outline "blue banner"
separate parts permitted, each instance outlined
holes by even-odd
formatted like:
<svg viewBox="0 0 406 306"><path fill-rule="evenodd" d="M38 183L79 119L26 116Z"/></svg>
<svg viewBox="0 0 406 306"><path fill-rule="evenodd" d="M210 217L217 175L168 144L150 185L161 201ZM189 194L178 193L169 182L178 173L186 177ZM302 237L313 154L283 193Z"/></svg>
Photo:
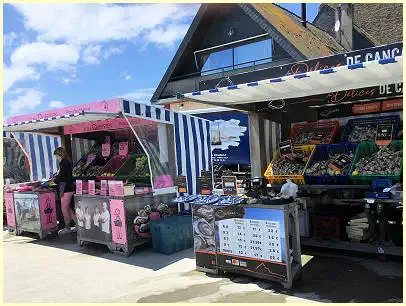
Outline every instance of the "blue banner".
<svg viewBox="0 0 406 306"><path fill-rule="evenodd" d="M211 136L212 158L213 162L219 164L250 164L250 158L249 136L248 125L248 115L237 111L232 111L228 112L224 112L201 114L197 116L213 121L211 132Z"/></svg>

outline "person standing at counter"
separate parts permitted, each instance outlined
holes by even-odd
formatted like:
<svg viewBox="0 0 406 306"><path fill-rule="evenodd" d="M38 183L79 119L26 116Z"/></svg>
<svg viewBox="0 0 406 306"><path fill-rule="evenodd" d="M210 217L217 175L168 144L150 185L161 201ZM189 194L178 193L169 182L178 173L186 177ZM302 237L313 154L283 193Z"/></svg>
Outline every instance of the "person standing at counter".
<svg viewBox="0 0 406 306"><path fill-rule="evenodd" d="M74 192L74 187L72 173L72 166L71 162L68 158L65 149L59 146L54 152L54 154L59 162L59 171L54 181L58 186L59 194L61 201L61 208L63 215L65 224L65 228L58 232L59 235L67 234L73 231L71 229L71 224L72 220L76 220L75 215L70 205Z"/></svg>

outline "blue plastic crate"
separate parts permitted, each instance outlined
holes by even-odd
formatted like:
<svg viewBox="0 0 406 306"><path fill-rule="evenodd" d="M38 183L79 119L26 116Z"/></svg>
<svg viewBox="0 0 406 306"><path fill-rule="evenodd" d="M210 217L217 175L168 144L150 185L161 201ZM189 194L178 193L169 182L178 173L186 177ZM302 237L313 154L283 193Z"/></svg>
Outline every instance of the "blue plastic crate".
<svg viewBox="0 0 406 306"><path fill-rule="evenodd" d="M151 229L153 249L155 252L169 255L189 248L193 247L193 237L192 220L191 216L173 216L150 222Z"/></svg>
<svg viewBox="0 0 406 306"><path fill-rule="evenodd" d="M312 166L314 163L328 159L329 153L334 154L338 153L343 154L351 152L355 155L355 151L357 146L356 144L348 143L343 144L319 145L317 145L307 166L306 169ZM331 175L327 175L317 176L304 174L304 177L306 184L327 185L343 185L348 184L349 179L349 175L337 175L333 176Z"/></svg>
<svg viewBox="0 0 406 306"><path fill-rule="evenodd" d="M374 125L383 124L393 124L393 138L394 140L399 131L400 125L400 117L397 115L390 115L392 116L387 116L373 117L357 119L350 119L346 125L341 138L340 143L344 143L348 142L348 138L351 132L355 126L360 126L370 124L376 124Z"/></svg>

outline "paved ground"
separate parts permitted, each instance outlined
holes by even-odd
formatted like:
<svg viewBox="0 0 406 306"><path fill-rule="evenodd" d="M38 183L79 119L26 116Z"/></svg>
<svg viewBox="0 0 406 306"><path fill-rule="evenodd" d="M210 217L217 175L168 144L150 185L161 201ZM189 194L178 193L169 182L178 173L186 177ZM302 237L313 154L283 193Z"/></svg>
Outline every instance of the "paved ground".
<svg viewBox="0 0 406 306"><path fill-rule="evenodd" d="M379 262L374 258L341 257L328 255L303 255L304 266L303 271L303 284L298 288L287 291L277 284L238 276L231 276L226 278L210 276L195 270L194 251L188 250L169 256L154 253L148 249L140 250L128 258L112 254L102 245L89 245L82 248L77 246L75 237L69 236L41 242L28 237L14 237L3 231L4 273L4 302L266 302L270 303L294 302L402 302L402 261Z"/></svg>

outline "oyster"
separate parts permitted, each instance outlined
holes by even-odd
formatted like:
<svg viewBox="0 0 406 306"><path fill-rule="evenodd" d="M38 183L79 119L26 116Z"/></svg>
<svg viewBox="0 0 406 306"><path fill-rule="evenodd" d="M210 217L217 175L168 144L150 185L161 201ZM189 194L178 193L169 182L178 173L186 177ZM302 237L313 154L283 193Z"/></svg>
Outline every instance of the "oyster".
<svg viewBox="0 0 406 306"><path fill-rule="evenodd" d="M309 159L303 155L305 154L293 152L293 154L282 156L278 159L272 163L272 169L273 175L287 175L300 174L303 172L304 168L305 167L308 160Z"/></svg>
<svg viewBox="0 0 406 306"><path fill-rule="evenodd" d="M193 223L193 226L195 234L196 234L203 237L204 238L211 238L215 233L213 227L204 219L199 219Z"/></svg>
<svg viewBox="0 0 406 306"><path fill-rule="evenodd" d="M356 162L354 172L353 170L353 175L396 175L400 174L401 170L402 156L403 150L398 150L392 146L391 146L381 148L376 152L369 156L361 158Z"/></svg>

